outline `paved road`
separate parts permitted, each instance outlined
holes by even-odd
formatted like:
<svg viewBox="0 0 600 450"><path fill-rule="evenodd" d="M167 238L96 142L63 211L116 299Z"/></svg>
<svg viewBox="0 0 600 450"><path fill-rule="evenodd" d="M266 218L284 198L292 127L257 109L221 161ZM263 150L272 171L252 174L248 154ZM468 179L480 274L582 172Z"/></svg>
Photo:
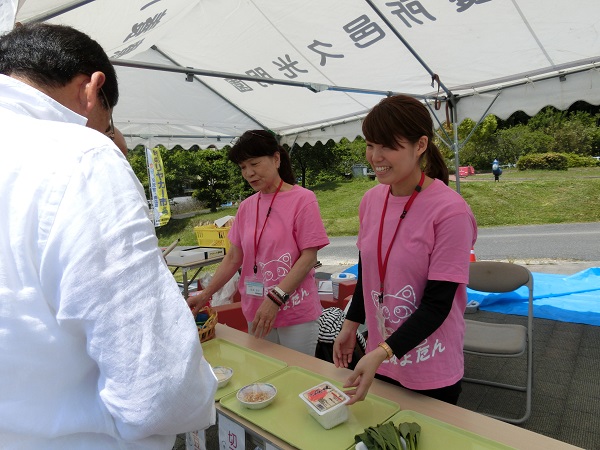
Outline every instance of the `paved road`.
<svg viewBox="0 0 600 450"><path fill-rule="evenodd" d="M479 235L475 248L476 255L482 259L555 259L589 261L600 261L600 222L586 223L560 224L486 228L479 229Z"/></svg>
<svg viewBox="0 0 600 450"><path fill-rule="evenodd" d="M477 259L488 260L556 260L600 261L600 222L586 223L560 224L483 228L479 229L478 238L475 248ZM355 264L357 260L356 237L335 237L330 239L332 244L319 251L318 259L325 265L346 264Z"/></svg>

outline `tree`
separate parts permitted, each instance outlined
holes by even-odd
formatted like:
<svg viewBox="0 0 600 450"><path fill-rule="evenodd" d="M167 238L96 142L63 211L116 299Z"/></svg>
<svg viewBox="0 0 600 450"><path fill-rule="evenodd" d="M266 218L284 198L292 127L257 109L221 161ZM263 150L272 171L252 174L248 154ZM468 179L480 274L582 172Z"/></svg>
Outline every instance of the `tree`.
<svg viewBox="0 0 600 450"><path fill-rule="evenodd" d="M584 111L560 111L553 107L549 106L542 110L528 122L528 127L533 130L538 130L548 135L554 139L547 151L567 153L572 153L582 155L592 155L595 150L600 146L600 132L597 126L598 114L594 115Z"/></svg>
<svg viewBox="0 0 600 450"><path fill-rule="evenodd" d="M319 141L312 145L307 143L301 147L297 145L293 146L290 151L290 157L296 176L300 178L303 187L316 184L320 178L331 178L327 176L335 172L336 159L333 150L334 143L330 140L325 144Z"/></svg>
<svg viewBox="0 0 600 450"><path fill-rule="evenodd" d="M167 192L170 197L180 196L184 194L185 187L194 182L196 169L194 161L194 156L199 150L187 150L182 147L177 145L171 149L167 149L163 146L159 145L162 160L165 173L165 179L167 187Z"/></svg>
<svg viewBox="0 0 600 450"><path fill-rule="evenodd" d="M532 153L544 153L551 150L553 143L552 137L539 130L533 130L529 127L525 125L518 125L514 127L500 130L496 133L497 151L497 159L504 164L516 164L521 156Z"/></svg>
<svg viewBox="0 0 600 450"><path fill-rule="evenodd" d="M496 148L494 134L497 129L497 121L495 115L488 115L483 120L475 129L476 123L470 119L466 119L458 126L459 140L464 141L469 135L473 131L469 139L459 151L459 159L462 165L469 165L479 169L489 168L492 162L496 157Z"/></svg>
<svg viewBox="0 0 600 450"><path fill-rule="evenodd" d="M149 197L149 189L148 174L146 158L145 153L145 149L143 145L138 145L133 149L128 152L127 158L136 176L144 188L147 197Z"/></svg>
<svg viewBox="0 0 600 450"><path fill-rule="evenodd" d="M338 144L331 140L323 144L322 142L318 142L313 145L307 143L301 147L296 145L292 148L290 153L292 164L297 176L302 180L302 186L311 185L315 185L323 182L341 179L346 174L351 172L352 165L359 163L366 164L365 153L366 144L362 137L357 137L352 143L344 137Z"/></svg>
<svg viewBox="0 0 600 450"><path fill-rule="evenodd" d="M339 143L335 144L333 151L338 162L338 170L343 174L350 173L353 165L358 164L363 164L368 165L366 158L366 142L363 137L357 136L354 141L350 141L346 138L342 138Z"/></svg>
<svg viewBox="0 0 600 450"><path fill-rule="evenodd" d="M196 173L196 177L192 184L194 189L193 197L207 204L212 212L216 212L218 207L225 202L231 200L232 193L231 186L232 165L229 161L225 150L206 149L208 150L200 150L195 153L193 162Z"/></svg>
<svg viewBox="0 0 600 450"><path fill-rule="evenodd" d="M165 179L168 197L175 197L183 194L186 186L195 179L195 169L193 159L193 151L186 150L180 146L176 146L172 149L168 149L161 145L157 145L160 151L165 173ZM138 145L128 153L128 159L131 166L149 197L148 171L144 145Z"/></svg>
<svg viewBox="0 0 600 450"><path fill-rule="evenodd" d="M459 150L459 161L461 166L469 165L479 169L488 168L495 157L495 141L494 134L497 129L497 121L495 115L488 115L484 119L475 129L476 122L471 119L467 118L458 126L458 139L461 146ZM435 141L443 155L449 162L454 159L454 153L444 143L437 139ZM446 133L440 132L446 141L449 137L451 143L454 138L453 128L443 125ZM464 142L468 136L469 140Z"/></svg>
<svg viewBox="0 0 600 450"><path fill-rule="evenodd" d="M230 200L236 202L240 202L255 192L246 180L242 177L240 168L236 165L230 162L229 163L229 172L230 196ZM224 151L227 152L228 147L224 147Z"/></svg>

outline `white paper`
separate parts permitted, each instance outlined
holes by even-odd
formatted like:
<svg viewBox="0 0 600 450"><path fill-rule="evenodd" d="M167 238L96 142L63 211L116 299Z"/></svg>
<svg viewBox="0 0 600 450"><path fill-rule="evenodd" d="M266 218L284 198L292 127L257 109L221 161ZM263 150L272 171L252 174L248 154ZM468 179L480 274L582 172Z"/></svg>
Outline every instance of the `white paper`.
<svg viewBox="0 0 600 450"><path fill-rule="evenodd" d="M217 411L218 417L219 447L222 450L245 450L245 432L242 426L232 421Z"/></svg>
<svg viewBox="0 0 600 450"><path fill-rule="evenodd" d="M318 285L318 292L321 293L332 293L333 291L333 284L331 280L319 280Z"/></svg>
<svg viewBox="0 0 600 450"><path fill-rule="evenodd" d="M186 450L206 450L206 438L204 430L186 433Z"/></svg>
<svg viewBox="0 0 600 450"><path fill-rule="evenodd" d="M214 224L219 228L223 227L230 219L234 219L236 217L234 216L229 215L222 217L214 221Z"/></svg>

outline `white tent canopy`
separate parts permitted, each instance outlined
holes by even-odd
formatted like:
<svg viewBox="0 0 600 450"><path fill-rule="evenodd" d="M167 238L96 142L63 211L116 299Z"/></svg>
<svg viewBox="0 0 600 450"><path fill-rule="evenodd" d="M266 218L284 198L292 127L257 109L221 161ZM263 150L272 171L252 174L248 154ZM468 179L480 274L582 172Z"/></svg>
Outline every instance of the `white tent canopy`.
<svg viewBox="0 0 600 450"><path fill-rule="evenodd" d="M487 112L505 118L519 109L531 115L548 104L563 110L579 99L600 105L600 2L596 0L574 0L568 3L543 0L336 0L0 0L0 30L11 28L13 20L24 22L39 20L70 25L84 31L101 44L117 66L121 95L114 119L131 144L146 143L170 145L224 145L247 129L266 128L281 136L284 144L311 142L361 135L360 120L385 94L404 93L424 99L432 107L437 96L442 103L436 114L445 121L447 100L455 123L469 117L477 121ZM432 85L432 74L438 75L442 86Z"/></svg>

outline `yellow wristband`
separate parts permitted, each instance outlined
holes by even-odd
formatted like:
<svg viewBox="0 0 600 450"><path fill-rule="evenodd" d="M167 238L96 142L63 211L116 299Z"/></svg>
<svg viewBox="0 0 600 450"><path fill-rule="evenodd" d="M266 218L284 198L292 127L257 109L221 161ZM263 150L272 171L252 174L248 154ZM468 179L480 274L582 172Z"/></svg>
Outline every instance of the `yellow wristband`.
<svg viewBox="0 0 600 450"><path fill-rule="evenodd" d="M382 342L377 345L386 351L385 352L387 353L387 360L391 359L394 355L394 354L390 346L385 342Z"/></svg>

